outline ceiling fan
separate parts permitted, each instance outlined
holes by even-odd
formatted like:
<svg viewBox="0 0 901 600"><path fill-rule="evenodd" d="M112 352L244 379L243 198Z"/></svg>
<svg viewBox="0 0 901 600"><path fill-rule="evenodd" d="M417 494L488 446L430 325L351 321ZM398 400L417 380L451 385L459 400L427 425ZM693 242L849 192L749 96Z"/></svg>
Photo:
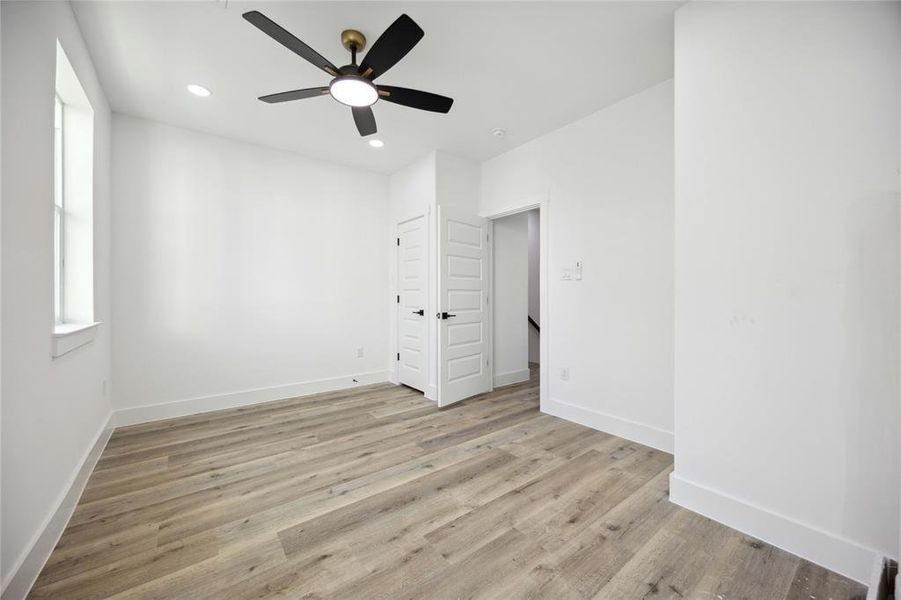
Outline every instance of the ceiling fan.
<svg viewBox="0 0 901 600"><path fill-rule="evenodd" d="M448 113L454 99L428 92L395 86L377 85L373 82L403 58L419 41L424 35L423 30L407 15L403 14L377 39L358 66L357 55L366 45L366 37L357 30L344 30L341 35L342 44L351 54L351 63L338 68L295 36L258 11L250 11L242 15L246 20L287 48L333 77L328 86L287 91L263 96L258 99L268 103L276 103L330 95L337 101L351 107L354 120L361 137L376 133L377 127L371 106L380 99L402 105L433 112Z"/></svg>

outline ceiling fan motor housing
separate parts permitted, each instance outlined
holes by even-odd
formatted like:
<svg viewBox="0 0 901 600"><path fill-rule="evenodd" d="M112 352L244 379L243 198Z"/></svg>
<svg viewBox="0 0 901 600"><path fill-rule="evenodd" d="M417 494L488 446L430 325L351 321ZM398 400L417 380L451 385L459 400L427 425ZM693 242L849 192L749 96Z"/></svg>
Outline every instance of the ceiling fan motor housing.
<svg viewBox="0 0 901 600"><path fill-rule="evenodd" d="M343 47L349 51L353 51L360 52L365 48L366 42L365 36L357 30L351 29L342 31L341 36L341 40Z"/></svg>

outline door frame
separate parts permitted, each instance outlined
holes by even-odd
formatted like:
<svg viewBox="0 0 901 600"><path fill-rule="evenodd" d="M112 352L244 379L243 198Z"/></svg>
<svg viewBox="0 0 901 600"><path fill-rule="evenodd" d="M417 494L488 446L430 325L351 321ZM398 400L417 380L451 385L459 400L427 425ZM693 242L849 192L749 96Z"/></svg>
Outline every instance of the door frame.
<svg viewBox="0 0 901 600"><path fill-rule="evenodd" d="M540 408L543 413L549 400L550 367L549 360L549 314L548 289L549 237L548 233L550 193L524 198L513 207L500 212L487 215L490 239L490 247L493 263L495 237L493 229L495 220L536 209L540 210L539 219L539 323L540 330L539 349L539 362L540 383L539 387ZM491 389L494 390L494 345L495 335L494 329L495 317L494 269L492 267L489 284L489 317L491 332L491 339L489 348L490 364Z"/></svg>
<svg viewBox="0 0 901 600"><path fill-rule="evenodd" d="M432 212L428 211L398 219L394 224L392 243L394 250L393 256L394 286L394 293L391 298L393 330L391 334L393 340L391 357L392 361L392 383L400 385L398 364L394 358L400 349L398 312L395 296L399 294L400 270L400 248L394 242L399 236L400 225L422 218L423 222L426 273L425 274L426 306L424 306L426 323L423 349L426 368L426 377L425 388L422 392L425 398L433 401L437 400L432 393L431 376L431 368L433 355L432 348L432 331L431 323L427 320L431 313L433 303L432 276L432 269L431 234L432 224L430 218Z"/></svg>

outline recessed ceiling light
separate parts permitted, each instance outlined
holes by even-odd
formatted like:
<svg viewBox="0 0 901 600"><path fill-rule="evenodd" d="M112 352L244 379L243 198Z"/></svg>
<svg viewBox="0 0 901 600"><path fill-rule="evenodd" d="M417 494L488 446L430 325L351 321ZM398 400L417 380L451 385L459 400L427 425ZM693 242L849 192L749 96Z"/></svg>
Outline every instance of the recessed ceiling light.
<svg viewBox="0 0 901 600"><path fill-rule="evenodd" d="M208 97L211 95L211 91L207 88L203 86L196 84L187 84L187 90L193 94L200 97Z"/></svg>
<svg viewBox="0 0 901 600"><path fill-rule="evenodd" d="M506 135L506 131L503 129L499 128L495 128L491 130L491 134L496 137L503 137Z"/></svg>
<svg viewBox="0 0 901 600"><path fill-rule="evenodd" d="M384 146L384 142L382 140L376 139L372 139L368 142L371 147L376 148L380 148Z"/></svg>

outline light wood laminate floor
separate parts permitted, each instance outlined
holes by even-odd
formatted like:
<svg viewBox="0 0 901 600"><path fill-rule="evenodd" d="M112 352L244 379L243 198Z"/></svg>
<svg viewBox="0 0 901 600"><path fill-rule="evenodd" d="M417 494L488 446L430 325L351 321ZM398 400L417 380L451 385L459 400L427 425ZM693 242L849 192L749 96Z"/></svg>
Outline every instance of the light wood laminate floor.
<svg viewBox="0 0 901 600"><path fill-rule="evenodd" d="M161 599L286 598L436 599L477 598L624 599L667 598L835 600L864 597L863 586L667 502L672 456L538 412L538 381L503 388L443 411L404 386L377 385L117 429L108 444L61 539L31 592L32 598L157 598Z"/></svg>

